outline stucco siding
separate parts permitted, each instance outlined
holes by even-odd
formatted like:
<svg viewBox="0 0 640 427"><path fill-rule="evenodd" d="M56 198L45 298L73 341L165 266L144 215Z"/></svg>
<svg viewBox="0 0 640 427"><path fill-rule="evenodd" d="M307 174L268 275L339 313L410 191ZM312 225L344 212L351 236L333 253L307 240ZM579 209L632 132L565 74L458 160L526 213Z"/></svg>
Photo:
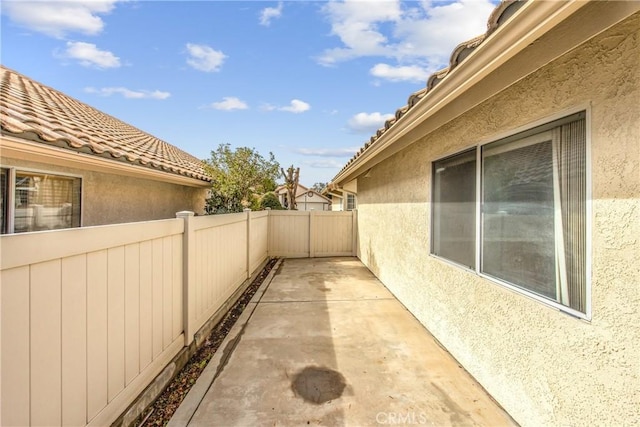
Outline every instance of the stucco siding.
<svg viewBox="0 0 640 427"><path fill-rule="evenodd" d="M371 169L369 178L358 178L358 208L359 252L361 259L512 416L524 426L555 425L630 425L638 422L640 403L640 196L640 52L639 43L640 15L636 14L556 60ZM590 236L592 244L591 262L592 320L577 319L554 308L485 279L470 271L430 256L431 174L433 160L506 135L509 131L584 106L591 116L587 122L591 157L592 203Z"/></svg>
<svg viewBox="0 0 640 427"><path fill-rule="evenodd" d="M162 219L174 218L176 212L184 210L191 210L199 214L203 214L206 194L206 188L189 187L170 183L129 176L105 173L20 160L2 157L1 161L3 167L14 167L20 169L51 173L57 173L82 177L82 226L90 226Z"/></svg>

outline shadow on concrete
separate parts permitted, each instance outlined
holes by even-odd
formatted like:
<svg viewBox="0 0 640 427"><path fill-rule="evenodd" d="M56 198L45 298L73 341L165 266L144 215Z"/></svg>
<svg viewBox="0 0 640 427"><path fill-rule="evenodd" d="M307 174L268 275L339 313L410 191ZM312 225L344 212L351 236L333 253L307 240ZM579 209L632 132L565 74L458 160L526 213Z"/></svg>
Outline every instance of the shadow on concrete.
<svg viewBox="0 0 640 427"><path fill-rule="evenodd" d="M231 348L232 353L219 373L191 420L190 425L237 425L343 425L343 410L338 401L348 389L348 380L338 369L333 343L332 330L327 300L340 295L333 286L332 279L341 273L334 269L345 267L339 264L328 269L329 259L297 259L283 261L255 309L244 330L225 345L225 351Z"/></svg>
<svg viewBox="0 0 640 427"><path fill-rule="evenodd" d="M211 426L289 426L312 425L340 426L412 425L464 426L471 425L509 426L515 423L374 276L358 259L353 258L284 259L265 292L258 292L238 323L246 325L229 336L223 347L226 356L210 363L212 373L194 386L204 390L194 398L187 397L181 406L194 408L187 417L171 419L170 425Z"/></svg>

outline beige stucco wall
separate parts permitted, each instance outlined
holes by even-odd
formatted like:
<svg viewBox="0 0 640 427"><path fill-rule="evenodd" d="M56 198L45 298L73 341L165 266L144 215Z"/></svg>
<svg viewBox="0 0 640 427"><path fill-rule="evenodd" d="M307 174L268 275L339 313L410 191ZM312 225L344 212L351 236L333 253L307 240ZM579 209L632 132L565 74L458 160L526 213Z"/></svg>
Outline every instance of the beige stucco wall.
<svg viewBox="0 0 640 427"><path fill-rule="evenodd" d="M173 218L176 212L183 210L191 210L199 214L203 213L207 188L190 187L138 177L104 173L85 170L1 157L1 163L3 167L13 167L41 172L58 173L82 177L82 226L89 226Z"/></svg>
<svg viewBox="0 0 640 427"><path fill-rule="evenodd" d="M630 425L640 422L640 55L639 41L640 15L636 14L528 77L373 168L369 178L358 178L359 247L361 259L519 423L525 426L558 425ZM592 320L580 320L456 266L430 256L430 177L432 160L502 135L508 131L578 106L590 104L591 119L587 125L591 133L592 221Z"/></svg>

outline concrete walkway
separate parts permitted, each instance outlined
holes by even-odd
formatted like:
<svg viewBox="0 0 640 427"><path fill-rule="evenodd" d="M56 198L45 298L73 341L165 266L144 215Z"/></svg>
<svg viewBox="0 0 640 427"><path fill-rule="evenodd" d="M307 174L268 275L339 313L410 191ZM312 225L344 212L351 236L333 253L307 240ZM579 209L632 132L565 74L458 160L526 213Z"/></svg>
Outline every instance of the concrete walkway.
<svg viewBox="0 0 640 427"><path fill-rule="evenodd" d="M516 425L513 421L434 339L422 326L356 258L317 258L313 259L286 259L272 272L170 422L169 426L289 426L312 425L341 426L406 425L465 426L469 425L500 426Z"/></svg>

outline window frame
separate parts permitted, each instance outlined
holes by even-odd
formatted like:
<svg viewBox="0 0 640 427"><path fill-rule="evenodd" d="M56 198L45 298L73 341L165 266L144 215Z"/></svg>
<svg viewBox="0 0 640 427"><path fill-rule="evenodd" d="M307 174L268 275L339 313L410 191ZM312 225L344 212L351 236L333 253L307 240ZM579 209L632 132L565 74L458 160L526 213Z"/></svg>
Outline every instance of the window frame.
<svg viewBox="0 0 640 427"><path fill-rule="evenodd" d="M591 321L592 317L592 169L591 146L591 105L586 103L540 119L520 127L484 139L473 145L467 146L431 160L430 211L430 230L429 255L447 264L460 268L516 293L540 302L545 305L584 321ZM585 285L585 312L579 311L521 287L482 272L482 234L483 182L482 178L483 168L483 147L500 141L507 146L513 141L517 141L534 137L560 125L564 119L569 122L583 118L585 122L585 184L586 190L585 199ZM454 261L440 256L433 253L434 238L433 225L434 214L433 171L435 163L476 148L476 203L475 226L476 231L475 256L475 268L470 268Z"/></svg>
<svg viewBox="0 0 640 427"><path fill-rule="evenodd" d="M344 197L345 203L345 211L349 211L356 210L357 208L357 199L355 194L347 192L345 192L345 199ZM353 197L353 205L350 209L349 204L349 197Z"/></svg>
<svg viewBox="0 0 640 427"><path fill-rule="evenodd" d="M476 187L475 189L476 199L475 203L476 207L476 216L478 202L477 198L478 192L478 159L478 145L474 145L435 160L432 162L431 183L431 206L430 231L430 255L443 261L472 272L476 270L478 263L479 250L478 243L478 220L474 221L475 232L474 253L474 266L469 266L452 259L447 258L441 255L436 254L435 251L436 246L434 229L436 221L434 197L435 187L435 176L436 172L435 167L435 163L445 161L454 157L468 153L473 151L475 155L476 175Z"/></svg>
<svg viewBox="0 0 640 427"><path fill-rule="evenodd" d="M84 177L77 174L46 170L35 168L24 167L4 165L0 165L0 168L8 170L8 187L7 210L7 233L4 235L22 234L44 231L64 230L83 227L84 213ZM80 210L79 227L62 228L58 229L21 232L15 233L15 186L16 174L20 173L33 174L38 174L71 178L80 180Z"/></svg>

